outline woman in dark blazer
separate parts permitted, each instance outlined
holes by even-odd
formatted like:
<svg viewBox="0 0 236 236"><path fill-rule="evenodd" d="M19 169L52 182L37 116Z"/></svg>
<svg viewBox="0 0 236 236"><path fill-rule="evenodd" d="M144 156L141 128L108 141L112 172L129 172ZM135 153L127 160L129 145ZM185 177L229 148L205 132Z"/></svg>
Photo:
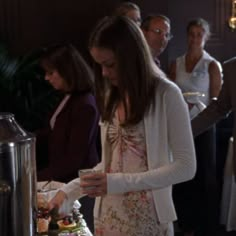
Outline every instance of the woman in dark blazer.
<svg viewBox="0 0 236 236"><path fill-rule="evenodd" d="M68 182L78 176L78 170L83 169L92 168L98 163L99 159L97 149L98 125L99 116L93 92L93 74L91 70L75 48L71 45L57 45L46 49L43 53L40 59L40 64L45 72L45 79L57 90L63 93L64 97L50 118L46 128L36 133L37 141L37 146L46 141L48 148L48 153L44 155L48 157L48 165L44 168L37 171L38 181L53 180L64 182Z"/></svg>

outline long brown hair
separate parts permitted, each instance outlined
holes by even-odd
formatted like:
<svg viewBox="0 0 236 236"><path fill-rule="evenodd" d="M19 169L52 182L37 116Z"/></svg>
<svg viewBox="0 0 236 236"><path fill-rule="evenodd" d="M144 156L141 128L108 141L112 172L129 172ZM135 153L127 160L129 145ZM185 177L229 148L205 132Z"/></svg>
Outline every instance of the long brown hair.
<svg viewBox="0 0 236 236"><path fill-rule="evenodd" d="M155 103L155 93L158 77L162 76L162 72L155 66L148 46L141 31L134 22L125 17L119 16L114 16L110 17L106 17L98 23L90 37L89 46L90 49L94 47L109 49L113 52L117 61L119 78L117 87L113 86L107 79L102 77L101 69L99 65L95 63L95 80L97 100L103 120L107 121L111 120L115 106L121 101L124 105L126 117L125 118L124 124L135 124L142 120L145 114L153 103Z"/></svg>

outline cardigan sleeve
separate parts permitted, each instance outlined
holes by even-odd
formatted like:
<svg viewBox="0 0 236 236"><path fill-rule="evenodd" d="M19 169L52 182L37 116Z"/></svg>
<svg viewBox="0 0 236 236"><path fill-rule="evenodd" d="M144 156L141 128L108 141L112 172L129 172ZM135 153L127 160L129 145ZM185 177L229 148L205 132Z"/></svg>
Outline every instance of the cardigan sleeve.
<svg viewBox="0 0 236 236"><path fill-rule="evenodd" d="M75 200L84 196L81 192L80 189L80 178L75 178L75 179L71 181L65 185L59 190L61 190L66 193L67 198L71 201L75 201ZM96 170L103 170L103 163L100 162L92 169Z"/></svg>

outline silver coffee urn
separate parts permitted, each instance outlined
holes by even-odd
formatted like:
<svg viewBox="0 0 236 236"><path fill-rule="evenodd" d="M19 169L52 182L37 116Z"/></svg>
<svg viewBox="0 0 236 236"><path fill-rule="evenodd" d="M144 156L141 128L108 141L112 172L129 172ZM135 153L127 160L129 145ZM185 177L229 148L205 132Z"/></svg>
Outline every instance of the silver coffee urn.
<svg viewBox="0 0 236 236"><path fill-rule="evenodd" d="M15 119L13 114L7 113L0 113L0 236L32 236L36 235L36 172L35 149L35 137L22 129Z"/></svg>

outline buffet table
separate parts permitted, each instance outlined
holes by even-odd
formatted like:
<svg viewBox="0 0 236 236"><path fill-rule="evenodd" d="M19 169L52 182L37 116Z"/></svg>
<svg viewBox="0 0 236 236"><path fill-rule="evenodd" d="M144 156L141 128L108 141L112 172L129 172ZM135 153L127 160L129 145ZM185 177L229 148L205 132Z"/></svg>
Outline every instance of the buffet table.
<svg viewBox="0 0 236 236"><path fill-rule="evenodd" d="M89 229L86 227L82 229L84 230L83 231L67 232L57 232L56 235L61 236L93 236ZM38 233L37 236L50 236L50 233ZM55 234L56 233L52 234L55 235Z"/></svg>
<svg viewBox="0 0 236 236"><path fill-rule="evenodd" d="M235 176L233 172L233 163L232 165L233 159L233 138L231 137L229 141L229 144L227 156L224 171L223 188L222 195L221 210L220 223L224 225L225 225L227 231L229 231L236 230L236 187Z"/></svg>
<svg viewBox="0 0 236 236"><path fill-rule="evenodd" d="M89 229L86 227L83 232L79 231L71 232L57 232L56 235L61 236L93 236ZM38 233L37 236L50 236L50 233ZM56 233L52 234L55 235L55 234Z"/></svg>

